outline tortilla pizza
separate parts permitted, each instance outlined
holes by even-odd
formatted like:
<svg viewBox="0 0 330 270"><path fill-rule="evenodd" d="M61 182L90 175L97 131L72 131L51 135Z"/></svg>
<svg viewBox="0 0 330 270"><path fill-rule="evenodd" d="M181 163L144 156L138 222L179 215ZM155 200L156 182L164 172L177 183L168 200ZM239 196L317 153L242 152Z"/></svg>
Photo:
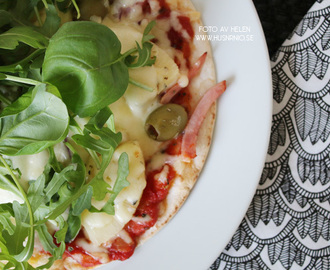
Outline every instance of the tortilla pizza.
<svg viewBox="0 0 330 270"><path fill-rule="evenodd" d="M46 90L27 90L23 95L26 99L44 93L55 93L53 99L61 98L68 108L69 114L62 122L69 121L69 126L50 148L38 145L39 150L31 155L31 144L15 152L2 150L0 141L0 151L4 158L2 162L6 170L12 170L14 179L16 175L27 195L35 220L33 252L28 259L30 266L51 269L89 269L117 260L125 260L132 256L136 247L142 244L160 230L176 213L189 195L205 163L211 143L216 113L216 99L224 92L226 85L224 81L216 85L215 70L210 46L207 40L195 40L195 35L202 24L200 15L189 0L158 0L92 1L84 0L70 3L76 8L59 10L55 3L61 22L61 28L50 37L44 53L41 74ZM100 77L106 81L110 76L114 85L119 88L123 85L124 77L128 82L124 92L112 102L105 103L108 97L92 96L87 90L83 99L79 95L80 91L72 90L72 81L82 84L81 80L86 84L96 88L97 83L88 79L102 75L93 73L95 69L111 72ZM119 58L95 68L86 60L76 59L83 52L92 53L94 45L98 48L109 47L118 52ZM15 209L15 200L24 205L24 198L7 189L1 203ZM108 37L120 42L121 46L98 43L98 28L106 33L104 28L111 29ZM0 116L3 122L19 110L9 103ZM44 186L40 210L31 200L37 200L34 192ZM83 36L79 31L79 27L90 33L89 42L79 43ZM49 14L47 9L40 8L40 20L46 24ZM11 259L4 253L3 261L15 264L19 259L17 254ZM63 65L68 61L76 63L74 72ZM20 116L34 104L35 98L19 112ZM100 107L96 111L91 106L91 100ZM14 78L5 73L4 81ZM32 223L31 216L21 223ZM68 58L72 48L76 48L74 54ZM75 179L83 176L85 183ZM68 203L63 199L69 197L72 203ZM91 49L82 48L90 43ZM3 130L0 135L5 137L7 133ZM111 65L112 70L102 70ZM15 210L3 211L16 214ZM11 238L5 232L5 240ZM96 55L99 60L106 56ZM12 231L13 236L17 230L17 226ZM5 230L10 230L0 221ZM18 86L9 84L6 88ZM19 250L23 254L25 246ZM54 237L51 244L49 236Z"/></svg>

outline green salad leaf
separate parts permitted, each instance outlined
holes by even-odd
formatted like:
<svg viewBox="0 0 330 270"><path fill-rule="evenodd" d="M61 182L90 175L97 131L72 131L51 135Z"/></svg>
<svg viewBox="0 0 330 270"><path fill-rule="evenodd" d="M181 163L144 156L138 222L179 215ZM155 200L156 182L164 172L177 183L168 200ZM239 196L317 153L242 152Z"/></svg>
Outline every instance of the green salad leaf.
<svg viewBox="0 0 330 270"><path fill-rule="evenodd" d="M47 88L45 84L40 84L24 95L10 106L6 107L0 116L0 153L7 155L24 155L37 153L63 140L67 134L68 130L69 118L66 106L61 99L46 91Z"/></svg>
<svg viewBox="0 0 330 270"><path fill-rule="evenodd" d="M149 34L151 30L154 26L156 22L155 21L151 21L146 27L144 31L141 43L142 43L142 47L140 46L138 42L136 42L137 48L138 58L136 55L132 54L128 55L125 60L126 65L130 68L136 68L144 66L150 66L155 63L156 59L155 57L151 57L151 51L153 44L149 41L154 38L154 36Z"/></svg>
<svg viewBox="0 0 330 270"><path fill-rule="evenodd" d="M48 4L48 8L46 10L46 19L42 26L40 30L42 33L48 37L52 37L57 31L60 27L61 23L61 20L58 14L55 6L51 4Z"/></svg>
<svg viewBox="0 0 330 270"><path fill-rule="evenodd" d="M14 27L0 35L0 48L3 49L13 50L18 46L20 42L30 46L33 48L38 49L43 49L47 47L48 45L48 40L45 36L29 27L23 26L17 26L19 27Z"/></svg>
<svg viewBox="0 0 330 270"><path fill-rule="evenodd" d="M0 27L4 26L4 25L8 24L12 21L12 17L11 13L7 12L9 11L4 10L0 10Z"/></svg>
<svg viewBox="0 0 330 270"><path fill-rule="evenodd" d="M120 57L121 44L117 37L108 27L92 22L83 21L81 22L71 22L64 24L52 38L46 51L43 67L43 80L56 86L59 90L64 101L70 110L81 117L92 116L98 111L119 99L124 93L128 85L128 69Z"/></svg>
<svg viewBox="0 0 330 270"><path fill-rule="evenodd" d="M120 98L124 94L129 83L133 83L144 89L151 91L148 87L129 78L128 69L152 65L155 61L151 54L153 36L149 33L156 22L151 22L145 29L141 42L136 47L122 54L120 41L111 29L95 22L75 21L61 25L61 18L58 11L75 13L79 19L80 12L76 0L26 0L0 1L0 188L12 193L19 198L11 203L0 204L0 269L34 270L50 268L54 262L62 257L67 243L75 239L81 228L81 215L84 211L103 212L111 215L115 214L114 203L115 199L122 189L128 186L129 162L127 153L122 153L118 161L117 178L112 187L104 178L104 174L110 163L114 152L122 140L122 134L115 130L114 116L108 106ZM42 151L48 151L49 158L42 174L36 179L30 179L27 189L23 188L20 168L13 168L12 156L33 155ZM27 262L33 252L36 234L45 251L51 255L45 265L35 268ZM88 176L83 159L79 154L81 150L88 152L95 165L94 177ZM55 147L63 141L70 157L69 161L62 163L56 157ZM93 200L106 200L102 209L97 209L92 205ZM76 120L79 117L88 117L84 126L79 126ZM57 227L55 235L50 233L47 226L48 222Z"/></svg>
<svg viewBox="0 0 330 270"><path fill-rule="evenodd" d="M120 191L131 184L127 181L127 177L129 173L129 169L128 164L129 164L127 152L126 154L125 152L120 155L118 162L118 165L117 178L113 188L109 199L106 203L101 210L109 214L114 215L115 213L114 205L114 201L117 196L120 192Z"/></svg>

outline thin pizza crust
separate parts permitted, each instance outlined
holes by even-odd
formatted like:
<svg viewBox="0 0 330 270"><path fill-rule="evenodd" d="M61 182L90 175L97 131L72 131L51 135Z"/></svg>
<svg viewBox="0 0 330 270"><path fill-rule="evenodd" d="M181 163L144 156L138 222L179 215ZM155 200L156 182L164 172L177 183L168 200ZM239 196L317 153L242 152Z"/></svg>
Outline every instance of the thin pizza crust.
<svg viewBox="0 0 330 270"><path fill-rule="evenodd" d="M192 190L206 161L211 144L216 114L216 105L213 104L206 117L199 132L196 151L197 155L190 163L182 162L174 168L178 173L176 177L172 180L172 184L167 197L160 205L160 215L155 225L137 239L137 244L140 245L157 233L161 228L165 226L178 211L185 201ZM215 67L214 66L210 44L207 40L198 40L194 39L191 57L191 63L194 63L204 52L208 52L206 60L199 76L193 79L189 86L192 97L192 108L194 108L198 101L208 89L216 83ZM200 19L200 14L196 10L192 3L188 0L168 0L167 2L173 10L177 10L181 11L186 15L190 17L195 34L199 34L199 27L203 25ZM50 269L53 270L62 270L66 269L75 270L82 270L96 268L92 267L86 268L82 266L69 256L61 260L56 261ZM36 248L30 263L35 266L47 263L49 256L43 252L40 252L41 248ZM101 258L103 254L99 254ZM105 259L104 263L107 263Z"/></svg>

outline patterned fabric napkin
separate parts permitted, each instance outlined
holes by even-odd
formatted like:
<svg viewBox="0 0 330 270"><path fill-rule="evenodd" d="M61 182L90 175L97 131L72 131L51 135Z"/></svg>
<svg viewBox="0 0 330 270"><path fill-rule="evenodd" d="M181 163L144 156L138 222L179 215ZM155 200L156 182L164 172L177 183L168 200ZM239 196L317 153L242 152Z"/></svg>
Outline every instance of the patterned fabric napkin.
<svg viewBox="0 0 330 270"><path fill-rule="evenodd" d="M226 269L245 269L249 270L268 269L330 269L330 67L330 0L318 0L304 17L292 34L279 49L272 61L273 97L273 118L268 154L258 188L246 215L232 239L223 252L209 270Z"/></svg>

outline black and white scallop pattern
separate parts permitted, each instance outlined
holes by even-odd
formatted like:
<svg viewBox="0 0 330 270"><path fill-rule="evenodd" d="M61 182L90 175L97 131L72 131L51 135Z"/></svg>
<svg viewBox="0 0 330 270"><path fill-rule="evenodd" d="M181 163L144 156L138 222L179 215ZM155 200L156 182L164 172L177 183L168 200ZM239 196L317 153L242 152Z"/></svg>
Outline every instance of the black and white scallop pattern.
<svg viewBox="0 0 330 270"><path fill-rule="evenodd" d="M259 269L330 269L330 67L330 0L318 0L311 9L304 17L288 39L284 42L272 59L273 97L273 121L267 157L257 190L250 206L242 222L225 249L209 270L236 269L254 270Z"/></svg>

